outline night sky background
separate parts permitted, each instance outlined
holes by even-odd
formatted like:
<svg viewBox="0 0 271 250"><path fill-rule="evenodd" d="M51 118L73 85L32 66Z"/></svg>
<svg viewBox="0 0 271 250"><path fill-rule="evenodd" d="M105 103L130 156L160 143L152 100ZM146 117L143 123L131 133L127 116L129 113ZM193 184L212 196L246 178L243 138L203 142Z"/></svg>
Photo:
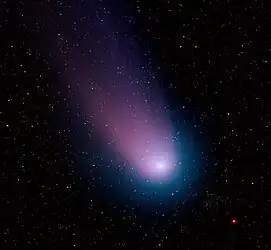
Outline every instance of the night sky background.
<svg viewBox="0 0 271 250"><path fill-rule="evenodd" d="M110 0L68 1L42 1L35 3L30 1L2 2L0 10L0 65L1 103L0 120L1 142L0 209L1 249L248 249L270 249L271 203L270 193L271 139L270 63L271 59L270 10L262 1L182 1ZM166 166L175 166L167 177L152 178L140 165L140 148L145 147L148 137L155 139L151 149L160 151L149 165L156 162ZM116 127L118 132L110 134Z"/></svg>

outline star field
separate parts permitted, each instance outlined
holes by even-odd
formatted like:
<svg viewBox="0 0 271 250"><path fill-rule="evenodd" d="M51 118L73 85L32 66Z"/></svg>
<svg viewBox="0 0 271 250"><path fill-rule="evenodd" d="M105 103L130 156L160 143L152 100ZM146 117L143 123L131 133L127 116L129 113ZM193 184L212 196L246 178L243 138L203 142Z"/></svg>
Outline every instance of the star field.
<svg viewBox="0 0 271 250"><path fill-rule="evenodd" d="M239 249L248 246L254 249L267 249L271 246L268 234L271 222L270 176L270 115L271 107L269 99L271 38L268 29L270 14L263 1L249 1L242 3L230 1L136 1L66 1L30 3L26 1L13 4L4 1L0 26L1 42L1 100L2 164L0 182L0 212L2 235L0 242L1 249L43 248L56 249Z"/></svg>

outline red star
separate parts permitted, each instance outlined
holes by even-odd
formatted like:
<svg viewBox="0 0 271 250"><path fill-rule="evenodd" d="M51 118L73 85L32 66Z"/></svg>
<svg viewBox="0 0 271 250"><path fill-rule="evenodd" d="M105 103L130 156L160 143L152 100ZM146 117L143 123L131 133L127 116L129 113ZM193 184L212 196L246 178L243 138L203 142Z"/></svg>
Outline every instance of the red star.
<svg viewBox="0 0 271 250"><path fill-rule="evenodd" d="M231 222L232 224L236 224L237 223L237 219L233 218L232 218Z"/></svg>

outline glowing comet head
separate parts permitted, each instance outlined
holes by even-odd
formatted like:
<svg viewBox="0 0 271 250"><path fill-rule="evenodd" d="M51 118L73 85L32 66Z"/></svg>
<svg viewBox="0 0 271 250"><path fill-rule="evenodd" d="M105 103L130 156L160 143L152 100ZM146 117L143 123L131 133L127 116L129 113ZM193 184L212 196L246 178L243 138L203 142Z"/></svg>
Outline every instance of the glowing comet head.
<svg viewBox="0 0 271 250"><path fill-rule="evenodd" d="M140 171L142 177L151 180L165 180L171 176L172 175L172 171L174 167L174 162L172 157L171 156L170 158L168 154L161 155L161 153L159 156L155 155L148 156L144 158L143 163L139 171Z"/></svg>
<svg viewBox="0 0 271 250"><path fill-rule="evenodd" d="M156 168L159 170L163 170L165 166L163 162L157 162L156 164Z"/></svg>

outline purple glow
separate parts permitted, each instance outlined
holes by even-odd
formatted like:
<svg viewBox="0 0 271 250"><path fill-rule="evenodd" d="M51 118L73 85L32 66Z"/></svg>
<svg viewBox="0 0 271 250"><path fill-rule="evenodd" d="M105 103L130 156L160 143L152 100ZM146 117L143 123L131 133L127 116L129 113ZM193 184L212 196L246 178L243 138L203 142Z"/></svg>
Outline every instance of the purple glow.
<svg viewBox="0 0 271 250"><path fill-rule="evenodd" d="M171 127L161 103L162 99L154 92L155 101L151 108L148 102L144 101L142 89L131 85L127 86L123 85L119 85L112 90L108 91L100 89L94 92L88 88L84 90L87 109L87 114L91 116L97 130L104 140L127 160L130 166L134 168L142 178L153 180L163 180L170 176L174 167L175 159L174 147L172 142Z"/></svg>
<svg viewBox="0 0 271 250"><path fill-rule="evenodd" d="M79 52L73 59L69 66L65 71L66 82L74 82L73 88L77 98L76 102L84 106L83 111L85 116L91 118L91 123L95 126L93 131L99 135L103 141L123 157L136 172L145 179L159 180L164 180L172 175L175 162L175 157L174 146L172 142L172 130L171 125L164 108L164 102L157 82L153 73L144 66L138 64L138 58L134 50L120 48L116 44L114 40L106 40L100 44L95 43L95 51L97 58L93 64L94 58L81 57ZM58 65L62 65L61 61Z"/></svg>

